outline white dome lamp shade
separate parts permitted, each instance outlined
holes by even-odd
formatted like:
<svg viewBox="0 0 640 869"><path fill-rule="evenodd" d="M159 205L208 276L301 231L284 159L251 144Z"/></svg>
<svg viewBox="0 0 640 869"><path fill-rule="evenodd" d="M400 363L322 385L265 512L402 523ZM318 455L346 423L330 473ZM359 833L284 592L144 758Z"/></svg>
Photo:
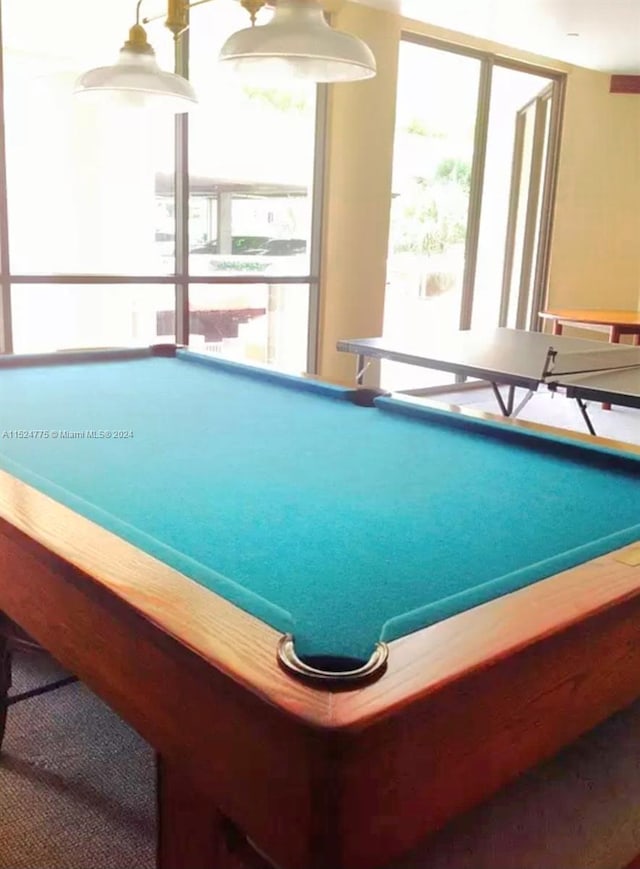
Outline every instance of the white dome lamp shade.
<svg viewBox="0 0 640 869"><path fill-rule="evenodd" d="M160 114L172 114L189 112L197 103L195 92L190 82L181 76L161 70L156 61L153 49L147 40L145 30L139 23L131 28L128 39L121 49L117 63L112 66L95 68L85 73L77 80L74 90L75 96L88 100L106 102L117 108L145 109Z"/></svg>
<svg viewBox="0 0 640 869"><path fill-rule="evenodd" d="M321 83L356 81L373 77L376 73L376 62L372 50L359 38L331 28L325 19L323 11L317 0L278 0L273 17L269 23L240 30L232 35L222 47L219 58L220 62L245 78L252 78L259 82L280 82L293 79L304 79Z"/></svg>

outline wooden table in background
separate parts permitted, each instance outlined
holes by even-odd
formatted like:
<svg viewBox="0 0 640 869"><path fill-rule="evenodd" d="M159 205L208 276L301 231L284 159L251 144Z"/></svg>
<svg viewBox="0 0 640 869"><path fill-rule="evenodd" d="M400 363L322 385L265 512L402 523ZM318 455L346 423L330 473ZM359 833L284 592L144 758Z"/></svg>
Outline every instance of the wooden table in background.
<svg viewBox="0 0 640 869"><path fill-rule="evenodd" d="M561 336L565 325L581 328L608 332L610 343L619 343L623 335L633 335L633 344L640 347L640 311L630 311L595 309L576 309L550 308L539 313L540 318L549 321L552 325L552 334ZM610 409L611 404L603 404L604 409Z"/></svg>
<svg viewBox="0 0 640 869"><path fill-rule="evenodd" d="M609 332L609 342L618 343L623 335L632 335L634 345L640 345L640 311L628 311L592 309L571 309L551 308L539 313L540 318L551 321L554 335L562 335L564 325Z"/></svg>

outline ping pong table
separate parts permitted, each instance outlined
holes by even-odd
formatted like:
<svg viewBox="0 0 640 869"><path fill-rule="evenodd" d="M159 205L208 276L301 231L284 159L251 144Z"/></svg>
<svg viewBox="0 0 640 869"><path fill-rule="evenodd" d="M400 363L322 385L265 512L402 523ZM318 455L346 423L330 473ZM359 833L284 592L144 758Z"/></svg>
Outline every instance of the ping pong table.
<svg viewBox="0 0 640 869"><path fill-rule="evenodd" d="M640 348L504 328L490 330L471 330L448 333L419 347L381 337L340 340L336 349L357 355L356 382L362 384L366 370L373 359L385 359L447 372L462 378L471 377L486 381L491 385L503 416L517 416L536 391L543 385L554 391L563 389L568 397L575 399L590 433L594 436L595 430L588 413L587 400L640 408ZM524 397L516 404L516 388L526 389Z"/></svg>

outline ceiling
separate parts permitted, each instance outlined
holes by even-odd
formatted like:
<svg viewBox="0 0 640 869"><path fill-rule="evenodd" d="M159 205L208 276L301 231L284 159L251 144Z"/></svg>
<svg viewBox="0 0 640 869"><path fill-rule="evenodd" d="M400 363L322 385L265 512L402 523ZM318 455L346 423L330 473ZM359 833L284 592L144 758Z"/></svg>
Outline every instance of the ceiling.
<svg viewBox="0 0 640 869"><path fill-rule="evenodd" d="M640 0L355 0L371 7L398 12L409 18L491 40L556 59L593 69L614 73L640 73Z"/></svg>

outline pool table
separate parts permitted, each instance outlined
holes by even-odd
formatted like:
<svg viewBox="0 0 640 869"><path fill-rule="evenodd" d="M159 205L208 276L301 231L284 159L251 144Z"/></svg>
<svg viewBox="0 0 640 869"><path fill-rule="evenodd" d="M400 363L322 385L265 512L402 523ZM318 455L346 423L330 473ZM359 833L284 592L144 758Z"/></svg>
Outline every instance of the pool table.
<svg viewBox="0 0 640 869"><path fill-rule="evenodd" d="M156 749L158 761L158 864L161 869L206 869L269 862L284 869L375 869L386 865L450 820L640 695L640 449L592 438L284 375L164 345L140 350L99 351L0 358L0 610L88 684ZM8 643L0 638L0 701L10 681Z"/></svg>

